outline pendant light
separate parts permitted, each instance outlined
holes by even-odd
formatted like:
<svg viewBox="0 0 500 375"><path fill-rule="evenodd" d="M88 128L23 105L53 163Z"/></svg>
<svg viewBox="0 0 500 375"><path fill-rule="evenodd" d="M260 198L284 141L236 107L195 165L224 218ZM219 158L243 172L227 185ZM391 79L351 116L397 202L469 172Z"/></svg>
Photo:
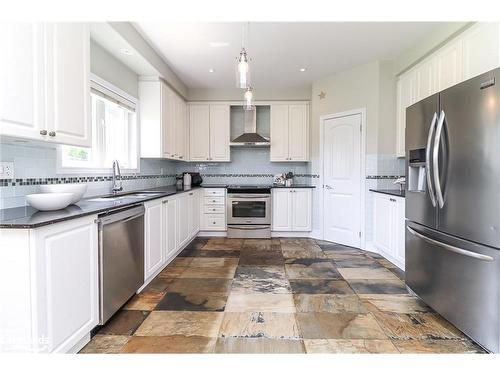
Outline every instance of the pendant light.
<svg viewBox="0 0 500 375"><path fill-rule="evenodd" d="M253 96L253 92L252 87L247 87L244 94L244 101L245 99L244 105L244 109L247 110L252 110L254 109Z"/></svg>
<svg viewBox="0 0 500 375"><path fill-rule="evenodd" d="M247 53L245 46L246 39L248 30L248 24L243 26L242 39L242 48L239 55L237 59L236 72L236 84L238 88L247 89L250 85L250 74L249 63L250 59L248 58Z"/></svg>

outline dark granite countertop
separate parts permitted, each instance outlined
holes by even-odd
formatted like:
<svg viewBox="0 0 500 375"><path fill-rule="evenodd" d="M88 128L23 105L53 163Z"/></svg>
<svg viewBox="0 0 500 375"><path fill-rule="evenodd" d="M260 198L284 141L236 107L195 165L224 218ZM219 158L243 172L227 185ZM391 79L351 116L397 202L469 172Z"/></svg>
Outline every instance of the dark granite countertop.
<svg viewBox="0 0 500 375"><path fill-rule="evenodd" d="M272 188L315 188L315 186L314 185L302 184L292 184L291 186L279 185L273 185Z"/></svg>
<svg viewBox="0 0 500 375"><path fill-rule="evenodd" d="M399 197L405 198L405 190L399 191L401 190L393 189L370 189L370 191L374 192L379 193L396 196Z"/></svg>
<svg viewBox="0 0 500 375"><path fill-rule="evenodd" d="M71 205L64 209L55 211L39 211L30 206L18 207L0 210L0 228L25 228L34 228L59 222L94 214L99 214L111 210L145 202L151 200L182 193L188 191L199 189L199 186L181 190L177 189L175 185L161 187L144 189L137 191L156 191L159 193L146 197L136 198L126 197L112 201L95 201L93 198L83 199L75 204ZM126 194L135 193L133 191L122 193Z"/></svg>
<svg viewBox="0 0 500 375"><path fill-rule="evenodd" d="M202 183L201 187L204 188L227 188L229 184L206 184Z"/></svg>

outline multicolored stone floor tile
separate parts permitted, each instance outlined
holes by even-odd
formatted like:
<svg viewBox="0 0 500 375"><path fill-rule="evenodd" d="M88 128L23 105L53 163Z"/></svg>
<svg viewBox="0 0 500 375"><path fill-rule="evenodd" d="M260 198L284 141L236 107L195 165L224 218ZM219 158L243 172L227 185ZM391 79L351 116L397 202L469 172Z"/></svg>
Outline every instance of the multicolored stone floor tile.
<svg viewBox="0 0 500 375"><path fill-rule="evenodd" d="M339 244L305 238L254 239L196 238L140 293L135 296L105 325L99 328L81 353L484 353L482 349L419 299L409 294L404 283L404 272L380 255Z"/></svg>

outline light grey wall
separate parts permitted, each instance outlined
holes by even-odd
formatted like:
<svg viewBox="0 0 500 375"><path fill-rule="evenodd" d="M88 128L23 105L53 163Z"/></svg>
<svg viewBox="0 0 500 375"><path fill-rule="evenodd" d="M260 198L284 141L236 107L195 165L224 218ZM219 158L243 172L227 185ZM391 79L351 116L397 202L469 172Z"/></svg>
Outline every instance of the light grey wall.
<svg viewBox="0 0 500 375"><path fill-rule="evenodd" d="M187 99L187 87L179 78L166 62L164 57L161 56L137 30L130 22L110 22L111 27L117 32L143 57L156 69L161 77L175 90L183 97Z"/></svg>
<svg viewBox="0 0 500 375"><path fill-rule="evenodd" d="M254 91L254 98L256 101L277 100L310 100L311 96L311 85L305 85L307 86L285 88L283 89L274 89L256 88ZM188 100L193 101L237 101L241 100L243 103L243 90L236 88L223 89L199 88L188 88Z"/></svg>
<svg viewBox="0 0 500 375"><path fill-rule="evenodd" d="M91 72L116 86L122 90L135 97L138 98L138 75L128 67L118 60L97 43L91 39L90 48L90 54Z"/></svg>

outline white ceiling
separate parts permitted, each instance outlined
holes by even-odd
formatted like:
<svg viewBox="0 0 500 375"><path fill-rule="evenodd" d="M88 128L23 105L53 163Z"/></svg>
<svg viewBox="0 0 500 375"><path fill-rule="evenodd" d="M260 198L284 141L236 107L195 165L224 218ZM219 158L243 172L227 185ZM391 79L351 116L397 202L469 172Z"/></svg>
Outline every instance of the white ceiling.
<svg viewBox="0 0 500 375"><path fill-rule="evenodd" d="M392 23L386 22L331 22L327 23L297 22L250 23L247 47L248 55L252 58L251 67L252 86L262 88L283 88L307 85L319 78L365 63L376 60L393 59L405 50L411 47L436 27L439 23L421 22ZM188 87L197 88L231 88L235 86L235 60L241 48L242 35L244 23L139 23L133 24L137 29L165 60ZM223 47L211 47L210 42L225 42L230 44ZM303 67L307 68L306 73L298 70ZM209 69L214 69L214 73L209 73Z"/></svg>

